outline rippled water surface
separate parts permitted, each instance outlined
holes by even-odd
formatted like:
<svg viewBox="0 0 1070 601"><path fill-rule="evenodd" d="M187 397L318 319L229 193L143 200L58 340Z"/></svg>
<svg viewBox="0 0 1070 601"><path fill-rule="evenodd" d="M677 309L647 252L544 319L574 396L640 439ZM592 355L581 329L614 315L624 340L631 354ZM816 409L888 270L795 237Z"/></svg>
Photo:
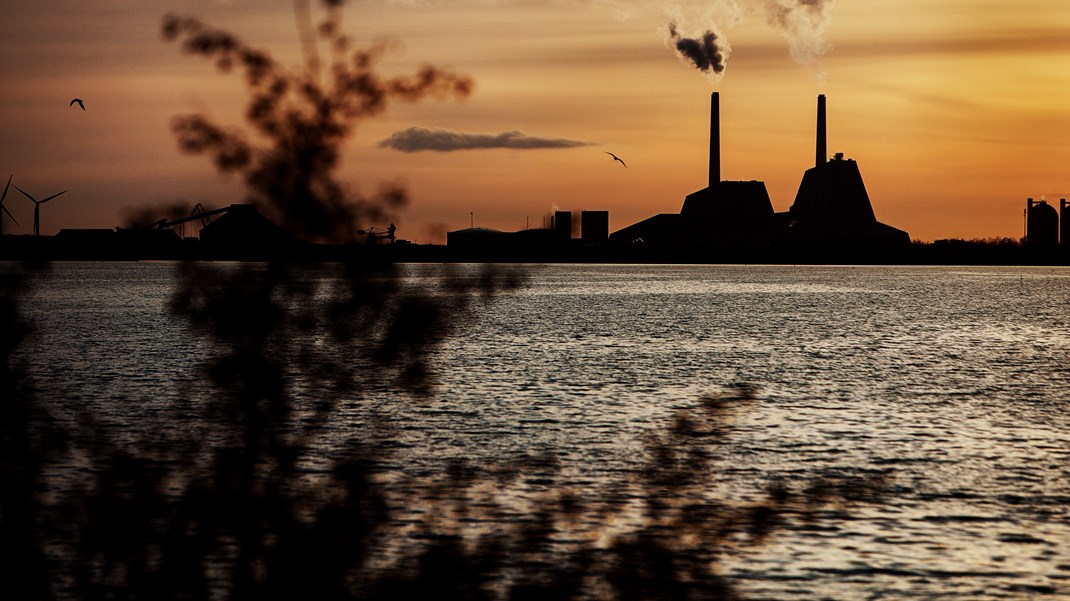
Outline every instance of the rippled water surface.
<svg viewBox="0 0 1070 601"><path fill-rule="evenodd" d="M526 268L531 280L519 291L478 305L434 356L436 394L418 401L382 388L343 406L330 437L388 443L399 471L431 474L452 458L485 465L551 454L577 487L604 485L641 466L644 436L663 427L674 411L740 382L757 387L756 400L739 408L717 456L718 494L745 500L772 482L830 474L886 474L892 491L883 501L831 512L822 525L792 524L762 548L726 559L724 570L753 598L788 599L942 598L987 599L1070 598L1070 270L1055 268L680 266L549 266ZM31 371L45 393L69 403L94 405L107 421L133 425L151 423L160 403L190 386L206 344L166 308L174 285L172 265L151 264L58 264L36 291L27 309L38 327L31 354ZM430 281L442 266L405 266L410 285ZM389 440L368 433L371 421L388 426Z"/></svg>

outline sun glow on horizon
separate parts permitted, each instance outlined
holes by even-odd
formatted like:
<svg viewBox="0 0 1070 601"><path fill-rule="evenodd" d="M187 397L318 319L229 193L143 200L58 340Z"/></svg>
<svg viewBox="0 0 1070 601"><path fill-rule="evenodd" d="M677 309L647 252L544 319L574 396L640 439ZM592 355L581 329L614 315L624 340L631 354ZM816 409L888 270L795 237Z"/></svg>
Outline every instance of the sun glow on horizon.
<svg viewBox="0 0 1070 601"><path fill-rule="evenodd" d="M425 62L447 67L475 78L475 93L464 102L397 103L383 116L362 123L347 150L343 178L364 190L398 177L407 181L414 201L398 218L400 237L419 238L422 232L465 227L470 210L481 214L487 227L520 230L527 218L549 212L551 206L610 210L611 231L660 212L678 212L684 196L706 185L709 83L665 44L666 13L652 3L635 4L627 19L618 19L616 3L461 3L447 5L368 2L347 8L346 30L359 45L388 37L397 41L380 66L388 73L410 72ZM819 59L828 80L820 82L813 69L793 61L783 36L756 8L726 32L732 46L727 70L716 86L722 95L722 171L725 178L765 180L776 210L787 210L812 155L814 97L821 91L829 98L829 149L858 159L878 218L921 239L1020 236L1020 205L1026 197L1066 190L1070 151L1057 142L1070 134L1070 110L1060 98L1070 80L1065 58L1070 49L1070 16L1060 2L1033 0L1010 7L913 0L893 5L836 3L825 35L830 47ZM65 202L50 206L43 234L67 227L113 227L123 207L186 198L224 204L241 200L241 182L214 174L202 158L179 154L167 124L176 115L202 110L238 126L245 93L239 76L222 74L160 39L158 8L112 5L102 8L61 0L62 10L27 7L11 12L11 35L0 41L0 67L9 75L0 122L0 167L30 188L72 190ZM173 7L235 32L297 69L302 62L289 1L255 6L247 1L211 5L185 0ZM380 141L411 126L488 133L518 131L532 137L580 140L593 145L579 148L504 148L408 154L378 146ZM7 204L22 225L33 207L11 200ZM700 6L689 4L689 31L702 27ZM75 95L85 99L87 111L67 111L67 101ZM628 171L604 160L608 149L628 161ZM6 221L5 231L28 232Z"/></svg>

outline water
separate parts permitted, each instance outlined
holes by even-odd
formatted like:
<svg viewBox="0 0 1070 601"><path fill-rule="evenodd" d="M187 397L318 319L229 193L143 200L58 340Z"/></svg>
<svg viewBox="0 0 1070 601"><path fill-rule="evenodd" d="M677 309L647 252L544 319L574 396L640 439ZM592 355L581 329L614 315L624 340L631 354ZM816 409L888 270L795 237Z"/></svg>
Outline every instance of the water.
<svg viewBox="0 0 1070 601"><path fill-rule="evenodd" d="M611 484L642 468L646 438L665 427L672 415L733 384L746 383L757 389L755 400L739 407L714 459L717 477L711 494L746 502L759 498L766 484L829 475L887 476L891 492L879 502L831 509L820 525L790 522L761 549L733 553L720 567L751 598L785 599L950 598L989 599L1070 598L1070 331L1070 269L1058 268L678 266L550 266L531 268L527 287L475 307L434 354L435 395L417 400L384 387L357 392L325 434L327 447L355 438L390 449L394 470L416 478L438 474L451 459L487 467L554 456L563 479L578 490ZM26 307L39 329L29 357L31 372L46 396L80 408L90 406L107 423L127 428L181 426L152 422L164 403L197 387L196 366L209 344L167 309L174 283L170 264L71 264L57 264ZM407 281L416 286L438 274L442 266L405 266Z"/></svg>

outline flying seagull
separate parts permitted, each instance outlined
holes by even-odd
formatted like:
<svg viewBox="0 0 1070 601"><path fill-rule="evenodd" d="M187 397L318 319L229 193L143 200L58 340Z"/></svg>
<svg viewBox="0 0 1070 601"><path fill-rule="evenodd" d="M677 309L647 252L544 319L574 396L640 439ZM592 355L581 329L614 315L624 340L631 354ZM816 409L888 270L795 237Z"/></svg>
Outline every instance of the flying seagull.
<svg viewBox="0 0 1070 601"><path fill-rule="evenodd" d="M619 162L626 168L628 167L627 166L625 162L614 154L610 152L606 151L603 151L607 154L611 156L614 160Z"/></svg>
<svg viewBox="0 0 1070 601"><path fill-rule="evenodd" d="M76 103L82 110L86 110L83 102L80 98L75 98L70 101L69 107L73 107Z"/></svg>

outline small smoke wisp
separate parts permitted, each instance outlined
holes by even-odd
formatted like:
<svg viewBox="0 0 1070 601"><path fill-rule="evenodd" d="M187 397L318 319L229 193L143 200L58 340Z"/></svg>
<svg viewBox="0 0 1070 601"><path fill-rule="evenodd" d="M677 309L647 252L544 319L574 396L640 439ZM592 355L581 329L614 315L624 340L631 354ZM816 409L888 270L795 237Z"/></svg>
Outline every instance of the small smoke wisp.
<svg viewBox="0 0 1070 601"><path fill-rule="evenodd" d="M381 148L389 148L408 153L424 151L449 152L465 150L492 149L506 149L523 150L582 147L595 145L595 143L577 140L531 136L520 131L510 131L494 134L472 133L460 132L439 128L412 127L394 133L377 144Z"/></svg>
<svg viewBox="0 0 1070 601"><path fill-rule="evenodd" d="M769 23L781 30L788 42L790 55L797 63L812 68L822 81L826 77L821 64L821 57L831 49L831 45L825 38L825 34L831 23L831 14L836 0L766 0L766 12Z"/></svg>
<svg viewBox="0 0 1070 601"><path fill-rule="evenodd" d="M670 22L669 27L669 35L679 56L707 75L718 76L722 75L725 70L730 47L725 39L710 29L699 38L690 38L682 36L679 32L675 22Z"/></svg>

